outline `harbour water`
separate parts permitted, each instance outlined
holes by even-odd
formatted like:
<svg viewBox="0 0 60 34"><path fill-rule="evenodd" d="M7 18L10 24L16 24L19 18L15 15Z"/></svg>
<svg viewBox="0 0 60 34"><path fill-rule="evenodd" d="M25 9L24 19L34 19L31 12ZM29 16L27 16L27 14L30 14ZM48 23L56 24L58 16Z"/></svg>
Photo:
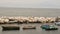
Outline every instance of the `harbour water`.
<svg viewBox="0 0 60 34"><path fill-rule="evenodd" d="M50 17L60 16L60 9L51 9L45 8L47 9L39 8L41 9L37 8L25 8L27 9L23 8L0 8L0 16L36 16L40 17L38 16Z"/></svg>
<svg viewBox="0 0 60 34"><path fill-rule="evenodd" d="M20 8L0 8L0 16L36 16L41 17L39 16L49 17L53 17L60 16L60 9L43 9L35 8L37 9L33 8L35 9L29 8L30 9L26 8L27 9L23 8L18 9ZM18 31L4 31L0 30L0 34L60 34L60 26L57 26L59 29L55 31L46 31L41 29L40 26L42 24L30 24L32 25L36 25L36 30L23 30L22 28ZM21 27L25 25L30 25L28 24L23 24L18 26L22 26Z"/></svg>
<svg viewBox="0 0 60 34"><path fill-rule="evenodd" d="M0 34L59 34L60 33L60 26L57 26L59 29L57 30L52 31L54 30L51 31L47 31L40 28L40 26L43 24L20 24L19 27L20 25L20 30L18 31L19 30L14 31L16 30L10 31L4 31L0 30ZM26 25L35 25L36 27L36 29L31 29L33 30L29 29L31 30L23 30L22 27ZM54 24L53 23L53 25L54 25Z"/></svg>

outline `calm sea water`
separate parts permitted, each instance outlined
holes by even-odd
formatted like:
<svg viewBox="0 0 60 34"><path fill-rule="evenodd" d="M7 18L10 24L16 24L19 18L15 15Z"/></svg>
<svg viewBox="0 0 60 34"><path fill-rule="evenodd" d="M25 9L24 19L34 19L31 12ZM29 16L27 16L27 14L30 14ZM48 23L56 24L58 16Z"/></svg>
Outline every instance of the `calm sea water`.
<svg viewBox="0 0 60 34"><path fill-rule="evenodd" d="M47 17L48 15L49 17L53 16L51 17L60 16L60 9L43 9L39 8L41 9L37 8L32 9L34 8L25 8L27 9L19 8L21 9L17 8L0 8L0 16L43 16Z"/></svg>
<svg viewBox="0 0 60 34"><path fill-rule="evenodd" d="M19 8L21 9L17 8L0 8L0 16L36 16L41 17L39 16L49 17L53 17L60 16L60 9L38 9L40 8L37 9L33 8L35 9L29 8L31 9L26 8L28 9ZM60 25L59 28L58 26L59 30L53 31L46 31L41 29L40 26L42 24L33 24L31 25L36 25L36 30L23 30L22 28L18 31L1 31L0 29L0 34L60 34ZM21 25L24 26L24 25L25 24Z"/></svg>

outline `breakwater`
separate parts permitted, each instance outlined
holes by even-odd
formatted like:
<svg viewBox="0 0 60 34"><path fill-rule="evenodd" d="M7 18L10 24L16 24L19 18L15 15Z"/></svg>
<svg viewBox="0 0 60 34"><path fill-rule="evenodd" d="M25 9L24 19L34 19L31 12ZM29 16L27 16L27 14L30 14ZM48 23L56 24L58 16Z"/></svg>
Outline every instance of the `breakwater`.
<svg viewBox="0 0 60 34"><path fill-rule="evenodd" d="M7 24L11 23L9 24L14 23L19 23L17 24L24 23L49 23L60 22L60 17L36 17L30 16L26 17L22 16L14 17L13 17L4 16L0 17L0 24Z"/></svg>

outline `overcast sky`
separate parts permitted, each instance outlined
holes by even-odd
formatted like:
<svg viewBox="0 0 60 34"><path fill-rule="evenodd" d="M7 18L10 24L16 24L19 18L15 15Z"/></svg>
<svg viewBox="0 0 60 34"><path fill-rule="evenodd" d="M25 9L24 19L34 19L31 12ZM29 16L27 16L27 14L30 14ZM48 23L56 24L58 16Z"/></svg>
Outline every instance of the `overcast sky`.
<svg viewBox="0 0 60 34"><path fill-rule="evenodd" d="M17 7L22 8L60 8L60 0L0 0L0 7L16 7L19 8Z"/></svg>

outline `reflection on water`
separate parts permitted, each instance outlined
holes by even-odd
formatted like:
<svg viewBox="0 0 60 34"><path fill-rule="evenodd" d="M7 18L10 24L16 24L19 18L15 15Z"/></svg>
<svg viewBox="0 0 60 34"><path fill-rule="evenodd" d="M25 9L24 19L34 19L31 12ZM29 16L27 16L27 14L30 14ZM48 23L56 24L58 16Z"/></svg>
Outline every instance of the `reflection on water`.
<svg viewBox="0 0 60 34"><path fill-rule="evenodd" d="M2 34L19 34L19 31L2 31Z"/></svg>
<svg viewBox="0 0 60 34"><path fill-rule="evenodd" d="M25 26L23 25L36 25L36 29L31 29L33 30L29 29L31 30L26 30L20 29L22 30L16 31L0 31L0 34L59 34L60 32L60 28L59 26L57 26L59 29L58 30L50 31L46 31L41 29L40 26L41 24L22 24L21 26L20 24L20 26L22 29L22 25Z"/></svg>

